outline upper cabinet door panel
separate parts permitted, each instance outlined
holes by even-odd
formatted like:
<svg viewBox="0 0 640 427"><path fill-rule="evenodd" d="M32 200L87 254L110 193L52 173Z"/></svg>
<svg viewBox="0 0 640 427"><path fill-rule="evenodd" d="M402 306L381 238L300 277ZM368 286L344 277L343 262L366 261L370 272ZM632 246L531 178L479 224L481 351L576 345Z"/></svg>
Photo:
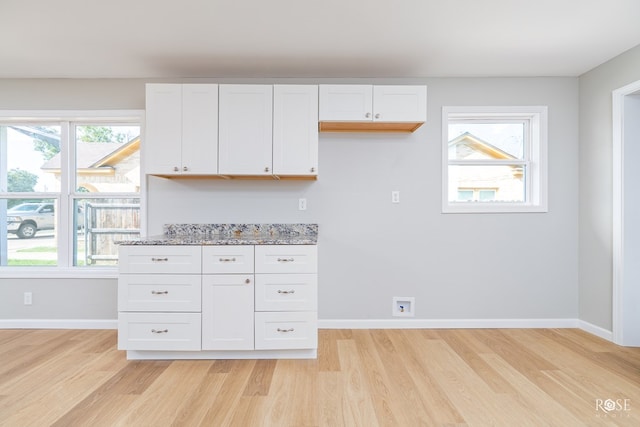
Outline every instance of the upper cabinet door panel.
<svg viewBox="0 0 640 427"><path fill-rule="evenodd" d="M373 86L373 98L374 102L373 115L373 121L392 122L425 122L427 117L427 86L381 85L379 86Z"/></svg>
<svg viewBox="0 0 640 427"><path fill-rule="evenodd" d="M182 97L182 84L146 84L146 122L144 147L145 155L145 171L149 174L159 174L176 173L175 168L181 167Z"/></svg>
<svg viewBox="0 0 640 427"><path fill-rule="evenodd" d="M318 85L274 85L273 137L273 167L275 175L318 175Z"/></svg>
<svg viewBox="0 0 640 427"><path fill-rule="evenodd" d="M216 174L218 167L218 84L189 84L183 85L182 104L182 174Z"/></svg>
<svg viewBox="0 0 640 427"><path fill-rule="evenodd" d="M272 175L272 129L273 89L272 85L219 85L219 173L233 175Z"/></svg>
<svg viewBox="0 0 640 427"><path fill-rule="evenodd" d="M371 121L373 112L372 109L373 104L372 97L373 93L371 85L319 85L320 94L319 115L319 121Z"/></svg>

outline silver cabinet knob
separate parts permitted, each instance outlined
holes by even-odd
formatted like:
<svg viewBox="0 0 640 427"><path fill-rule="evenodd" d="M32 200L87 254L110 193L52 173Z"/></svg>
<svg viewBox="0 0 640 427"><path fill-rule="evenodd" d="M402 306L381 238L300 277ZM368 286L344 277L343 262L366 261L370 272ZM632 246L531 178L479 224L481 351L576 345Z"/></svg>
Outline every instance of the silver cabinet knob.
<svg viewBox="0 0 640 427"><path fill-rule="evenodd" d="M375 113L375 118L378 119L380 118L380 114L378 112L376 115Z"/></svg>
<svg viewBox="0 0 640 427"><path fill-rule="evenodd" d="M371 113L367 112L365 115L366 118L371 118Z"/></svg>
<svg viewBox="0 0 640 427"><path fill-rule="evenodd" d="M173 171L177 172L178 170L179 172L179 169L176 165L173 169Z"/></svg>
<svg viewBox="0 0 640 427"><path fill-rule="evenodd" d="M183 171L186 171L184 172L188 171L188 167L186 166L185 166L183 167Z"/></svg>
<svg viewBox="0 0 640 427"><path fill-rule="evenodd" d="M269 172L270 170L270 168L269 167L265 167L264 172Z"/></svg>
<svg viewBox="0 0 640 427"><path fill-rule="evenodd" d="M251 282L251 280L247 278L245 281L246 284L250 284Z"/></svg>
<svg viewBox="0 0 640 427"><path fill-rule="evenodd" d="M310 170L310 172L313 172L311 173L315 172L315 167L311 167Z"/></svg>

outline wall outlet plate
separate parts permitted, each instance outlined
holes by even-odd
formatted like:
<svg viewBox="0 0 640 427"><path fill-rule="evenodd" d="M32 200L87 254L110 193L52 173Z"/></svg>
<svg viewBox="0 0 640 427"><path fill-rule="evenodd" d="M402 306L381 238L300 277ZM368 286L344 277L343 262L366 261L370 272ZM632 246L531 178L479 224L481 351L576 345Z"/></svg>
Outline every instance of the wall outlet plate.
<svg viewBox="0 0 640 427"><path fill-rule="evenodd" d="M392 315L398 317L414 317L415 307L415 297L393 297L392 304Z"/></svg>

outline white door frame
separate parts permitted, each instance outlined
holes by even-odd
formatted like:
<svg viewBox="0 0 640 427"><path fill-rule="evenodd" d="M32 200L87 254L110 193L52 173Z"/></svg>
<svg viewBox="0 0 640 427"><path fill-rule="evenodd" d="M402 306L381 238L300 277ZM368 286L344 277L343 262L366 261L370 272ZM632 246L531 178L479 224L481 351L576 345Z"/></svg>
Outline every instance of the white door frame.
<svg viewBox="0 0 640 427"><path fill-rule="evenodd" d="M613 91L613 150L612 154L613 166L613 246L613 258L612 262L613 282L612 315L613 341L618 345L638 345L629 342L629 339L625 340L624 331L625 325L624 300L625 294L629 293L632 284L624 282L624 267L625 263L624 244L625 233L624 202L624 191L625 187L624 178L624 138L625 96L640 93L640 80Z"/></svg>

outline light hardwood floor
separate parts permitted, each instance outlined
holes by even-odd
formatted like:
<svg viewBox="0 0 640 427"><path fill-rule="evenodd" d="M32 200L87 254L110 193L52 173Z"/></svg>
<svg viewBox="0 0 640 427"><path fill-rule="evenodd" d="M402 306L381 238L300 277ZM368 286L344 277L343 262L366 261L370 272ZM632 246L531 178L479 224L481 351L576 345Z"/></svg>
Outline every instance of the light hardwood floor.
<svg viewBox="0 0 640 427"><path fill-rule="evenodd" d="M0 330L0 425L5 426L325 426L525 426L640 425L640 349L622 348L577 329L473 329L465 330L320 330L318 360L127 361L123 351L117 351L115 330Z"/></svg>

